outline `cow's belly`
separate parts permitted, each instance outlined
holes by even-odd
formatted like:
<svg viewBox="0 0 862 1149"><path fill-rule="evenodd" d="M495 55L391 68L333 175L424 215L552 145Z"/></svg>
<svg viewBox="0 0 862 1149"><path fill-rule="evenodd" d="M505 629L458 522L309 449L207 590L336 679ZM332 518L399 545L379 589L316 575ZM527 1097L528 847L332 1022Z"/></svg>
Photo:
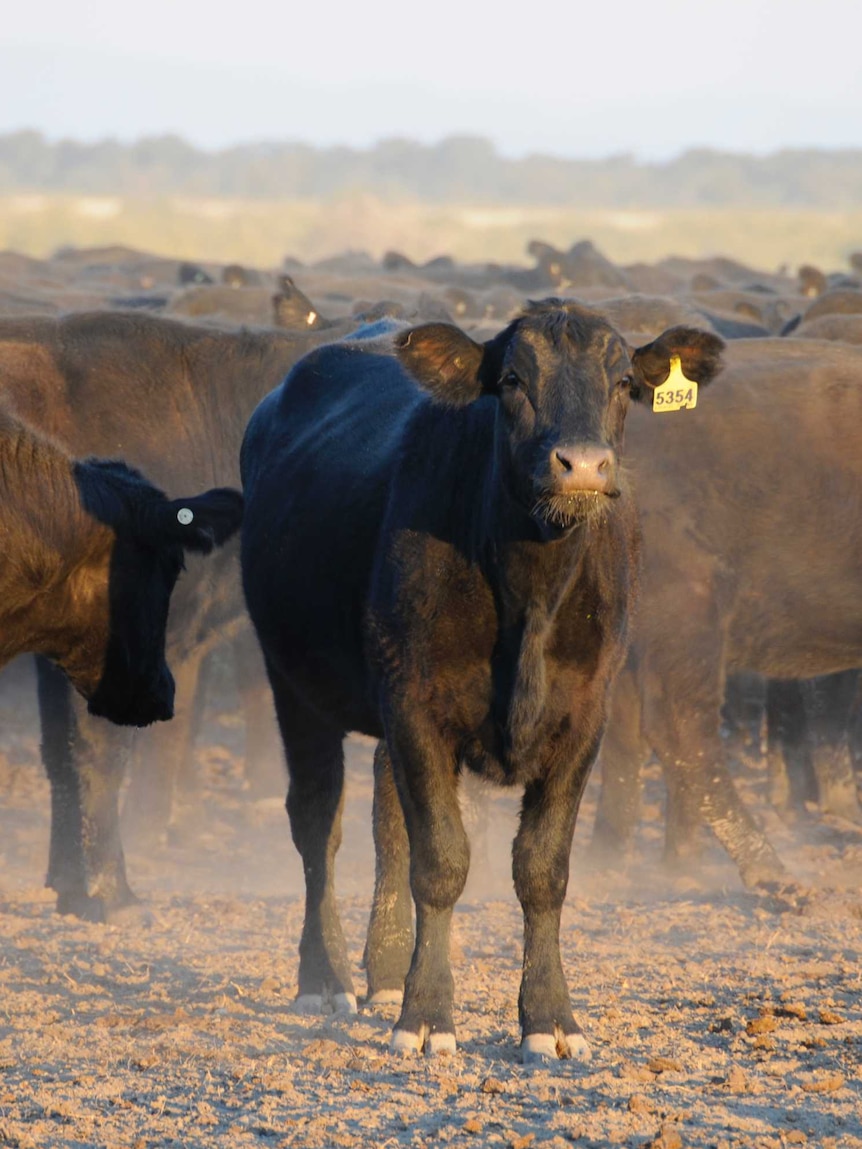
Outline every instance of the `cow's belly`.
<svg viewBox="0 0 862 1149"><path fill-rule="evenodd" d="M767 610L759 604L742 603L735 613L728 631L727 669L731 671L747 670L772 677L799 678L821 675L862 665L862 617L857 610L834 609L834 605L823 601L818 608L812 601L805 603L786 599L781 602L771 601Z"/></svg>

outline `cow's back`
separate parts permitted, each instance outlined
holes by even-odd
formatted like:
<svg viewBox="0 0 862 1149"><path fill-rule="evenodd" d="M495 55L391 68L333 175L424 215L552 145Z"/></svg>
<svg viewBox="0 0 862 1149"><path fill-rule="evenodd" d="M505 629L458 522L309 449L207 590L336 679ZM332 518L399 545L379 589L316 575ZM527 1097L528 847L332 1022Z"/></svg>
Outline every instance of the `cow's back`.
<svg viewBox="0 0 862 1149"><path fill-rule="evenodd" d="M737 342L728 347L724 377L702 410L660 416L635 411L628 427L628 443L643 519L645 572L641 624L658 642L683 614L710 602L727 633L726 665L781 676L821 673L855 664L862 650L862 626L857 606L862 550L862 349L835 344L773 339Z"/></svg>

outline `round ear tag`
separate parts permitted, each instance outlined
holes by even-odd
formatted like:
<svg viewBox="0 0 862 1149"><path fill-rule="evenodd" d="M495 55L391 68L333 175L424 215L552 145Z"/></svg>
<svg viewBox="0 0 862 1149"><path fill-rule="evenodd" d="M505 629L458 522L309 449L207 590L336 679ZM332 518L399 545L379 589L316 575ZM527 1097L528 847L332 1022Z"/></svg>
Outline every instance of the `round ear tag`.
<svg viewBox="0 0 862 1149"><path fill-rule="evenodd" d="M185 526L191 524L194 518L194 515L191 509L184 507L177 512L177 519L180 524Z"/></svg>

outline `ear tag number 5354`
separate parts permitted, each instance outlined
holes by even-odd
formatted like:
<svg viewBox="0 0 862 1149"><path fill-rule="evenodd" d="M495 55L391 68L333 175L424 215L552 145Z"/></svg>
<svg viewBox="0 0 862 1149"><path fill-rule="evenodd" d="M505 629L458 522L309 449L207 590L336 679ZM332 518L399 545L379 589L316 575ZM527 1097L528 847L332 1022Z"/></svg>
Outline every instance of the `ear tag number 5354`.
<svg viewBox="0 0 862 1149"><path fill-rule="evenodd" d="M673 356L670 360L670 371L666 381L655 388L653 394L653 410L663 413L677 411L684 408L693 409L697 406L698 382L687 379L683 373L679 356Z"/></svg>

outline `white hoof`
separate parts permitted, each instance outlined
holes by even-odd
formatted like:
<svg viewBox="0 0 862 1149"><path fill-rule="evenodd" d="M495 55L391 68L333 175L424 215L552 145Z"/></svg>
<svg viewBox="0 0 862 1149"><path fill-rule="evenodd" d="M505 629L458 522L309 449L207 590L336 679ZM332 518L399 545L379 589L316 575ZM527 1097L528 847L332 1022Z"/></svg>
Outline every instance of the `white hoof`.
<svg viewBox="0 0 862 1149"><path fill-rule="evenodd" d="M532 1034L524 1037L521 1046L521 1060L524 1065L542 1065L557 1061L558 1057L556 1039L553 1035L545 1034Z"/></svg>
<svg viewBox="0 0 862 1149"><path fill-rule="evenodd" d="M427 1057L435 1057L441 1055L447 1056L452 1055L456 1052L456 1044L455 1035L451 1033L441 1032L433 1032L428 1035L425 1041L425 1053Z"/></svg>
<svg viewBox="0 0 862 1149"><path fill-rule="evenodd" d="M556 1062L561 1057L587 1063L591 1058L591 1050L583 1034L577 1033L566 1036L559 1029L555 1035L541 1034L533 1034L525 1036L521 1045L521 1062L526 1065L542 1065Z"/></svg>
<svg viewBox="0 0 862 1149"><path fill-rule="evenodd" d="M358 1014L357 1000L355 994L351 993L338 993L332 996L332 1009L335 1014Z"/></svg>
<svg viewBox="0 0 862 1149"><path fill-rule="evenodd" d="M390 1045L390 1049L392 1053L400 1054L404 1056L420 1052L422 1047L423 1038L423 1034L415 1034L409 1031L395 1029L392 1034Z"/></svg>
<svg viewBox="0 0 862 1149"><path fill-rule="evenodd" d="M581 1062L587 1062L591 1060L592 1054L591 1049L584 1035L580 1033L577 1033L562 1037L563 1046L564 1045L568 1058Z"/></svg>
<svg viewBox="0 0 862 1149"><path fill-rule="evenodd" d="M454 1054L456 1050L455 1034L443 1032L430 1033L424 1024L418 1034L396 1028L393 1032L390 1044L390 1051L404 1055L419 1053L424 1050L426 1056L431 1057Z"/></svg>
<svg viewBox="0 0 862 1149"><path fill-rule="evenodd" d="M390 1005L403 1005L403 990L399 989L387 989L378 991L372 995L367 1000L367 1005L371 1006Z"/></svg>
<svg viewBox="0 0 862 1149"><path fill-rule="evenodd" d="M324 1012L323 1001L322 995L316 994L306 994L296 997L294 1004L294 1012L306 1015L318 1015Z"/></svg>

